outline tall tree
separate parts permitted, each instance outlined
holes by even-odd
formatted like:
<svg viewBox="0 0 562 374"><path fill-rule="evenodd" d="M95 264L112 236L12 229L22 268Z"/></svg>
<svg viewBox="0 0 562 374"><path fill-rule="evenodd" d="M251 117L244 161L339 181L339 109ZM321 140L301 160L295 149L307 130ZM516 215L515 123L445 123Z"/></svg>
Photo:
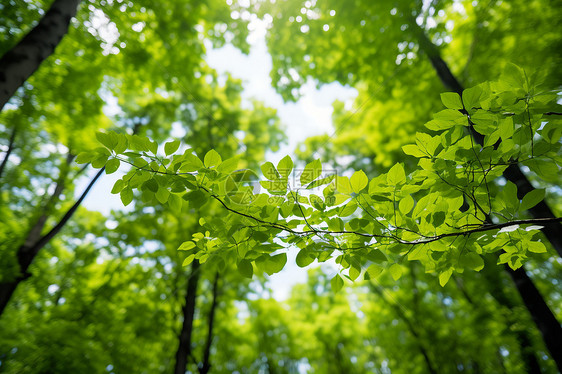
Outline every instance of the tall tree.
<svg viewBox="0 0 562 374"><path fill-rule="evenodd" d="M409 108L390 113L390 118L377 116L382 111L369 101L391 102L395 99L417 103L419 97L429 98L434 85L419 85L406 89L407 79L414 79L414 75L431 78L432 72L447 89L462 94L463 86L441 54L458 44L467 43L463 39L464 35L455 33L458 24L467 23L458 19L455 13L474 11L477 15L468 22L477 22L479 29L473 40L474 47L486 32L495 32L495 24L488 30L483 26L493 11L524 24L533 23L520 11L525 8L534 8L537 4L518 3L508 5L492 2L488 4L451 4L447 2L426 4L416 3L409 5L391 1L374 4L357 1L353 7L337 1L317 3L298 1L284 1L277 4L267 4L259 12L270 14L273 27L269 37L269 46L276 63L272 72L274 85L287 98L298 96L298 88L309 76L325 83L335 79L343 83L366 82L369 88L368 97L361 97L357 109L345 116L337 130L348 125L349 119L364 107L372 106L376 121L382 124L396 118L412 122L417 120ZM529 48L516 55L513 46L495 45L487 51L480 48L481 55L460 56L461 60L473 66L477 64L484 70L492 71L508 55L516 60L542 67L542 75L552 77L546 87L555 87L559 82L554 73L553 67L560 58L560 53L543 53L532 41L538 38L525 35L523 44ZM519 199L535 189L516 163L512 163L504 172L504 177L518 186ZM542 298L524 271L520 269L517 274L511 273L528 306ZM547 343L550 329L559 330L559 324L543 300L541 312L531 310ZM562 256L562 239L559 221L545 222L542 230L556 251ZM554 218L553 210L543 201L530 209L531 216ZM331 54L331 59L325 59L328 50L351 50L351 55ZM551 24L546 23L541 31L554 38ZM478 143L483 144L484 136L473 129L472 133ZM560 348L552 341L551 350L555 358L560 355ZM548 16L559 20L562 14L554 9ZM397 138L387 126L379 126L391 137ZM378 149L378 142L367 145L369 149ZM421 56L426 56L431 67L424 63ZM490 58L494 58L495 64L489 69ZM319 142L311 142L310 145L317 147ZM509 31L501 37L510 38ZM541 61L536 55L542 52ZM516 51L522 51L519 43ZM295 37L302 42L294 43ZM527 84L534 78L528 77ZM390 94L390 100L383 97Z"/></svg>
<svg viewBox="0 0 562 374"><path fill-rule="evenodd" d="M84 170L76 170L72 162L76 154L92 145L93 133L97 129L111 126L112 122L102 111L103 101L98 93L106 87L106 95L112 90L120 93L122 109L130 115L126 119L114 118L115 125L126 131L160 117L161 124L152 126L149 131L156 140L169 135L170 122L166 121L178 100L166 100L155 91L166 89L170 92L184 92L186 86L194 87L195 76L185 74L185 68L213 75L207 67L200 66L204 49L199 33L208 34L215 44L219 45L224 42L223 34L211 31L215 24L230 20L230 11L225 5L219 6L198 5L189 10L179 6L175 15L185 14L182 23L167 13L167 7L141 1L124 5L113 3L91 4L76 14L79 1L56 0L37 25L19 42L14 41L30 25L18 25L19 33L13 28L2 28L6 34L2 46L7 49L0 63L0 80L4 79L1 91L7 100L16 92L17 88L35 72L25 87L14 96L14 107L3 110L0 125L3 132L10 133L8 149L1 163L3 210L12 209L29 223L16 231L2 233L15 239L1 248L12 268L0 281L0 314L4 309L18 284L28 276L27 269L39 251L66 224L102 173L93 176L88 187L69 208L60 206L70 200L76 180ZM166 57L143 59L139 57L151 50L153 44L145 43L147 34L152 42L165 40L172 47ZM19 20L31 19L30 10L14 7ZM73 15L77 15L68 36L61 41ZM209 21L200 32L195 26L202 18ZM186 91L187 100L197 105L192 93ZM45 152L51 153L49 163L42 165L40 161L46 159ZM188 51L179 43L191 43L193 48ZM7 24L14 21L6 17L0 17L2 23ZM37 70L42 63L56 48L56 53ZM36 195L39 185L48 193ZM49 181L49 175L58 175L58 180ZM236 21L232 30L243 37L244 31L236 32ZM161 79L162 69L166 70L167 79ZM16 165L9 159L24 160ZM143 28L149 21L154 28ZM110 82L122 82L123 86L113 85ZM124 12L131 8L131 18ZM41 136L43 141L35 140L35 136ZM143 103L142 111L138 106L139 101ZM239 42L240 47L244 49L244 42ZM39 10L40 4L32 4ZM153 73L160 68L160 74ZM113 32L105 32L113 27Z"/></svg>
<svg viewBox="0 0 562 374"><path fill-rule="evenodd" d="M44 60L52 54L62 39L67 33L71 18L75 16L81 0L55 0L49 9L34 28L14 47L0 57L0 111L8 101L29 77L37 70Z"/></svg>

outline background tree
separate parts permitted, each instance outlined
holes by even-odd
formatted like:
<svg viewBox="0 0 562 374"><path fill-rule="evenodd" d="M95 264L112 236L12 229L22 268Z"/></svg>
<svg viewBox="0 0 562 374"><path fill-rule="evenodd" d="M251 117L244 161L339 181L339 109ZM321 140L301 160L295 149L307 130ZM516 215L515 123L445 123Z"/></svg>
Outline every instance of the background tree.
<svg viewBox="0 0 562 374"><path fill-rule="evenodd" d="M27 277L27 268L39 251L72 215L73 183L86 168L78 169L72 164L75 155L95 144L92 140L95 130L113 125L102 109L104 103L98 92L106 98L116 94L131 105L143 104L143 116L129 116L129 120L114 124L130 131L139 126L156 120L151 114L170 118L170 111L178 100L167 100L160 94L173 88L194 102L192 95L185 87L196 86L208 69L200 66L204 49L199 34L207 34L219 46L225 38L213 29L216 25L231 21L229 9L224 5L178 5L173 16L163 7L150 3L92 3L82 7L73 22L69 34L58 46L41 22L21 43L15 42L45 12L43 20L55 31L63 32L65 27L59 21L68 23L70 16L61 16L61 7L71 8L79 2L59 1L53 4L51 14L35 3L22 8L10 3L1 20L9 32L4 40L2 53L6 58L5 75L15 77L8 69L22 67L12 62L15 58L38 45L57 46L57 51L17 93L2 114L2 134L9 134L8 149L2 160L2 175L3 211L10 210L29 223L17 227L18 232L11 232L9 222L1 234L7 238L2 249L4 261L13 267L6 271L0 287L0 311L3 311L18 284ZM171 122L161 128L155 125L150 133L156 140L168 136ZM169 47L165 57L151 50L153 43L168 43ZM232 23L231 32L233 36L245 34L245 26L236 31L236 23ZM243 38L234 38L240 47L245 48ZM178 66L194 73L185 75L185 70L179 71ZM13 19L22 20L18 26L13 25ZM61 197L65 198L66 206L60 206ZM99 174L92 178L92 184L99 178ZM14 159L20 164L12 168ZM60 18L50 20L53 14ZM13 216L5 214L6 221ZM183 48L188 43L192 48Z"/></svg>
<svg viewBox="0 0 562 374"><path fill-rule="evenodd" d="M491 255L481 273L473 273L484 263L474 243L466 239L467 253L450 243L449 251L408 251L397 245L383 252L354 250L365 243L346 234L327 244L280 234L280 226L265 231L256 220L277 219L293 231L301 228L377 234L372 217L351 202L326 213L332 197L347 193L328 189L318 196L299 196L300 204L280 204L275 179L262 182L261 188L273 193L228 212L218 196L232 197L232 191L213 190L214 196L204 194L216 179L242 176L235 168L257 169L266 148L274 148L283 138L274 111L257 102L241 110L241 83L218 75L202 63L206 39L218 47L229 40L246 52L246 22L231 19L240 4L176 2L160 4L141 1L125 3L106 1L83 3L62 42L0 113L2 148L0 199L0 283L20 283L27 275L17 253L27 242L34 248L29 279L21 283L0 320L0 371L7 372L201 372L291 372L296 371L337 372L555 372L556 351L542 340L505 275L493 269L498 259ZM274 84L287 98L298 95L298 87L310 76L321 82L339 81L357 86L361 92L351 112L343 103L335 104L336 138L313 137L300 155L312 162L314 150L335 166L342 156L353 156L341 167L366 171L380 195L355 189L364 177L356 172L349 195L354 200L373 196L383 223L413 230L404 204L389 203L385 172L398 161L405 161L406 171L416 169L417 157L403 159L402 145L419 140L415 134L441 106L438 94L446 86L456 91L496 77L508 59L527 67L543 65L547 93L560 84L555 72L558 56L559 35L553 27L561 16L556 10L540 15L549 5L542 2L488 3L435 2L404 8L402 3L361 3L354 8L335 1L321 3L289 1L260 6L274 19L270 43L274 58ZM108 153L130 145L158 172L179 169L183 179L170 184L172 176L129 172L112 188L129 208L108 214L88 212L73 198L77 177L92 173L73 164L78 152L100 146L93 135L99 129L118 131L96 135L103 145L91 165L98 168L106 164ZM304 267L316 260L323 263L334 253L336 268L311 271L308 284L295 287L287 303L272 300L261 273L273 274L285 266L287 257L281 239L298 251L297 264ZM7 4L0 15L1 49L7 56L53 3ZM551 337L559 330L560 265L548 251L527 262L527 269L552 308ZM534 96L526 102L536 147L557 161L556 121ZM526 219L510 205L525 205L528 189L489 183L490 212ZM524 232L526 248L508 245L500 260L514 268L544 241ZM560 181L544 159L526 175L540 188ZM442 207L422 216L437 231L442 213L449 225L463 212ZM262 164L264 177L285 176L294 163L286 158L278 165ZM362 273L372 279L334 294L346 278L355 279ZM473 157L447 142L453 131L439 138L464 160ZM537 41L536 34L508 27L512 23L543 32L544 38ZM112 158L104 171L111 174L126 161ZM559 214L559 196L549 191L546 199ZM316 176L320 163L310 162L306 169ZM227 244L215 257L216 238ZM410 193L417 205L425 191ZM423 261L428 275L416 264L401 260ZM521 145L534 143L517 132ZM504 191L524 192L519 199ZM494 138L485 125L486 142ZM418 169L410 181L425 175ZM465 150L485 151L476 145ZM516 125L524 115L514 114ZM438 172L452 173L433 164ZM259 278L252 282L240 276Z"/></svg>

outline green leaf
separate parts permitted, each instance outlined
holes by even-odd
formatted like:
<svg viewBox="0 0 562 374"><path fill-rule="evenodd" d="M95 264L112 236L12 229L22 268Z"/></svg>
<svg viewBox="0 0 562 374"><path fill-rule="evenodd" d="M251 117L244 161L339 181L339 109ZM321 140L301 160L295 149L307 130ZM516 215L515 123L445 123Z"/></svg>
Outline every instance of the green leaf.
<svg viewBox="0 0 562 374"><path fill-rule="evenodd" d="M129 143L126 135L122 134L116 134L117 138L118 139L117 144L114 149L115 154L121 154L125 152L128 148L129 147Z"/></svg>
<svg viewBox="0 0 562 374"><path fill-rule="evenodd" d="M158 145L155 141L151 141L149 138L145 137L144 136L144 140L146 147L149 151L155 155L156 155L158 149Z"/></svg>
<svg viewBox="0 0 562 374"><path fill-rule="evenodd" d="M234 157L223 161L217 168L217 172L218 171L222 173L230 173L237 169L238 164L239 160L238 157Z"/></svg>
<svg viewBox="0 0 562 374"><path fill-rule="evenodd" d="M353 192L358 194L359 193L368 185L368 179L365 173L361 170L359 170L354 173L350 179L350 184Z"/></svg>
<svg viewBox="0 0 562 374"><path fill-rule="evenodd" d="M120 179L116 181L111 191L112 194L116 194L121 192L126 186L125 182L121 179Z"/></svg>
<svg viewBox="0 0 562 374"><path fill-rule="evenodd" d="M168 200L170 194L166 187L164 187L160 186L155 194L156 198L161 204L165 204Z"/></svg>
<svg viewBox="0 0 562 374"><path fill-rule="evenodd" d="M104 154L100 154L94 159L93 159L91 163L92 167L99 169L100 168L104 167L108 160L109 156Z"/></svg>
<svg viewBox="0 0 562 374"><path fill-rule="evenodd" d="M280 272L284 267L287 261L287 257L286 253L282 253L277 255L269 257L265 262L264 267L265 265L265 270L268 275L271 275Z"/></svg>
<svg viewBox="0 0 562 374"><path fill-rule="evenodd" d="M183 203L183 199L181 199L178 195L171 193L173 194L169 194L168 201L167 201L170 208L176 213L180 213L182 208Z"/></svg>
<svg viewBox="0 0 562 374"><path fill-rule="evenodd" d="M500 77L501 81L516 89L525 89L526 84L524 83L526 82L524 70L518 66L512 63L507 63Z"/></svg>
<svg viewBox="0 0 562 374"><path fill-rule="evenodd" d="M449 269L445 271L440 273L439 276L439 284L443 287L446 285L449 280L451 276L453 271L452 269Z"/></svg>
<svg viewBox="0 0 562 374"><path fill-rule="evenodd" d="M350 182L349 178L344 176L340 177L341 176L337 176L335 186L337 190L338 191L343 194L351 194L353 191Z"/></svg>
<svg viewBox="0 0 562 374"><path fill-rule="evenodd" d="M209 150L204 157L204 163L205 167L209 168L218 166L222 161L221 156L213 149Z"/></svg>
<svg viewBox="0 0 562 374"><path fill-rule="evenodd" d="M106 174L111 174L115 172L119 169L120 163L119 159L113 158L107 161L105 168Z"/></svg>
<svg viewBox="0 0 562 374"><path fill-rule="evenodd" d="M337 274L336 274L334 278L331 279L331 286L332 290L336 293L340 291L343 287L344 283L342 278Z"/></svg>
<svg viewBox="0 0 562 374"><path fill-rule="evenodd" d="M132 135L128 137L130 147L134 150L144 152L149 151L149 147L147 145L146 139L147 138L136 135Z"/></svg>
<svg viewBox="0 0 562 374"><path fill-rule="evenodd" d="M512 116L507 118L504 118L499 120L499 133L502 140L505 140L511 137L514 133L514 125Z"/></svg>
<svg viewBox="0 0 562 374"><path fill-rule="evenodd" d="M528 242L528 249L530 252L539 253L543 253L547 252L546 247L542 242L535 241L532 241Z"/></svg>
<svg viewBox="0 0 562 374"><path fill-rule="evenodd" d="M156 180L152 178L147 180L146 180L141 187L142 190L147 189L155 193L158 191L159 187L159 186Z"/></svg>
<svg viewBox="0 0 562 374"><path fill-rule="evenodd" d="M446 107L450 109L454 109L458 110L463 109L463 105L461 101L461 99L458 93L452 92L448 92L444 93L441 93L441 100L445 106Z"/></svg>
<svg viewBox="0 0 562 374"><path fill-rule="evenodd" d="M203 192L199 190L195 190L189 192L184 195L183 194L183 199L189 201L190 208L191 207L195 209L198 209L206 203L208 199L206 194Z"/></svg>
<svg viewBox="0 0 562 374"><path fill-rule="evenodd" d="M417 132L416 135L416 143L418 147L430 156L433 156L437 148L441 142L441 138L438 136L433 137L429 134Z"/></svg>
<svg viewBox="0 0 562 374"><path fill-rule="evenodd" d="M385 254L383 253L378 249L371 249L365 254L365 258L370 261L377 263L381 263L388 260Z"/></svg>
<svg viewBox="0 0 562 374"><path fill-rule="evenodd" d="M183 251L187 251L192 249L196 247L196 245L193 241L189 240L191 241L186 241L182 243L178 249L178 250Z"/></svg>
<svg viewBox="0 0 562 374"><path fill-rule="evenodd" d="M349 216L354 213L357 209L358 205L355 201L350 201L349 203L342 207L340 209L339 213L340 217L345 217Z"/></svg>
<svg viewBox="0 0 562 374"><path fill-rule="evenodd" d="M416 157L427 157L427 154L422 151L418 146L413 144L409 144L409 145L402 146L402 149L405 154L410 155Z"/></svg>
<svg viewBox="0 0 562 374"><path fill-rule="evenodd" d="M484 135L489 135L496 131L497 127L496 122L498 118L495 114L482 110L478 110L473 114L471 116L471 120L474 125L474 129Z"/></svg>
<svg viewBox="0 0 562 374"><path fill-rule="evenodd" d="M275 180L279 178L280 176L277 171L274 165L270 162L267 162L262 165L261 166L261 170L265 178L269 180Z"/></svg>
<svg viewBox="0 0 562 374"><path fill-rule="evenodd" d="M330 175L330 176L320 179L318 179L312 182L306 186L306 189L310 189L318 187L324 185L328 184L334 179L336 175Z"/></svg>
<svg viewBox="0 0 562 374"><path fill-rule="evenodd" d="M454 123L452 124L459 122L464 122L465 118L466 118L462 113L457 110L453 109L445 109L433 115L435 120L447 121L451 121Z"/></svg>
<svg viewBox="0 0 562 374"><path fill-rule="evenodd" d="M477 271L479 271L484 268L484 261L481 256L476 253L472 252L469 252L461 256L460 263L463 267L471 269Z"/></svg>
<svg viewBox="0 0 562 374"><path fill-rule="evenodd" d="M503 201L506 207L516 212L519 206L519 200L517 196L517 186L510 181L507 181L502 191L502 194L504 198Z"/></svg>
<svg viewBox="0 0 562 374"><path fill-rule="evenodd" d="M117 144L117 137L113 137L108 133L98 132L97 131L95 135L97 139L97 140L106 147L111 150L113 150Z"/></svg>
<svg viewBox="0 0 562 374"><path fill-rule="evenodd" d="M354 281L360 276L361 272L361 268L353 265L349 268L349 278L353 281Z"/></svg>
<svg viewBox="0 0 562 374"><path fill-rule="evenodd" d="M315 209L322 211L325 209L325 204L323 200L318 196L313 194L311 194L310 198L310 202Z"/></svg>
<svg viewBox="0 0 562 374"><path fill-rule="evenodd" d="M133 193L131 188L127 187L120 192L120 198L125 207L126 206L132 202L133 198Z"/></svg>
<svg viewBox="0 0 562 374"><path fill-rule="evenodd" d="M309 183L316 179L321 175L322 169L322 165L320 161L321 160L315 160L307 164L305 168L301 174L300 179L301 185L304 186Z"/></svg>
<svg viewBox="0 0 562 374"><path fill-rule="evenodd" d="M543 200L545 195L545 190L543 189L534 189L525 195L522 200L521 204L519 208L520 211L524 211L529 209L533 207Z"/></svg>
<svg viewBox="0 0 562 374"><path fill-rule="evenodd" d="M365 274L365 280L374 279L375 279L383 272L384 268L378 265L374 264L370 265Z"/></svg>
<svg viewBox="0 0 562 374"><path fill-rule="evenodd" d="M406 178L404 169L402 165L398 163L393 166L390 170L387 175L387 179L388 183L389 184L393 186L398 185L405 182Z"/></svg>
<svg viewBox="0 0 562 374"><path fill-rule="evenodd" d="M401 277L402 273L402 266L396 263L395 263L390 266L389 271L393 279L396 281Z"/></svg>
<svg viewBox="0 0 562 374"><path fill-rule="evenodd" d="M184 260L182 264L183 267L187 266L191 264L195 258L195 254L189 254Z"/></svg>
<svg viewBox="0 0 562 374"><path fill-rule="evenodd" d="M79 153L75 160L76 163L81 164L88 163L92 161L92 159L96 157L96 155L91 152L82 152L80 153Z"/></svg>
<svg viewBox="0 0 562 374"><path fill-rule="evenodd" d="M482 88L478 86L476 86L471 88L465 89L462 93L462 100L464 104L465 109L468 110L480 107L480 102L479 102L481 94L482 94Z"/></svg>
<svg viewBox="0 0 562 374"><path fill-rule="evenodd" d="M204 167L203 162L196 156L190 153L186 153L188 154L184 154L185 159L182 163L180 168L179 169L180 172L191 172L198 171Z"/></svg>
<svg viewBox="0 0 562 374"><path fill-rule="evenodd" d="M433 131L439 131L446 130L454 126L455 126L455 122L453 121L441 119L435 119L430 121L425 124L425 127Z"/></svg>
<svg viewBox="0 0 562 374"><path fill-rule="evenodd" d="M526 161L525 164L542 179L548 182L556 183L558 179L560 172L559 168L555 163L550 160L540 159L531 159L533 160Z"/></svg>
<svg viewBox="0 0 562 374"><path fill-rule="evenodd" d="M277 165L277 169L279 173L280 174L284 177L287 178L290 174L292 170L294 165L292 159L288 155L281 159Z"/></svg>
<svg viewBox="0 0 562 374"><path fill-rule="evenodd" d="M307 266L311 264L315 259L315 258L306 248L300 250L296 257L296 262L298 266L302 268Z"/></svg>
<svg viewBox="0 0 562 374"><path fill-rule="evenodd" d="M165 143L164 148L164 149L166 156L173 154L175 152L176 152L180 145L180 140L176 140L169 142Z"/></svg>
<svg viewBox="0 0 562 374"><path fill-rule="evenodd" d="M411 211L414 206L414 200L411 195L408 195L399 201L399 211L403 214L407 214Z"/></svg>
<svg viewBox="0 0 562 374"><path fill-rule="evenodd" d="M245 277L251 279L253 275L253 267L251 261L245 259L241 259L237 264L237 268L240 274Z"/></svg>

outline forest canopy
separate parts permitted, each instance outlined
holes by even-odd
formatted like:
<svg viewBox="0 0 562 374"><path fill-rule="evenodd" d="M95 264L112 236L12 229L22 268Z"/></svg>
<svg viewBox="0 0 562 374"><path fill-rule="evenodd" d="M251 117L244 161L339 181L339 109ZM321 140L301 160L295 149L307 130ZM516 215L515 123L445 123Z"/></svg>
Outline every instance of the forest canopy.
<svg viewBox="0 0 562 374"><path fill-rule="evenodd" d="M8 1L0 3L0 372L13 373L305 373L562 373L562 201L560 188L562 159L562 36L557 27L562 21L562 9L550 1L392 1L292 0L198 1L92 0ZM306 138L290 155L276 153L284 142L298 137L281 119L285 106L270 105L267 97L247 98L249 82L213 68L208 61L209 51L230 48L244 54L253 53L260 26L272 65L269 83L285 102L300 102L306 85L340 84L358 91L353 103L332 102L332 131ZM288 281L296 272L308 274L306 282L294 285L285 299L276 296L272 275ZM95 188L100 198L92 205L83 204ZM120 197L120 206L107 205L111 194Z"/></svg>

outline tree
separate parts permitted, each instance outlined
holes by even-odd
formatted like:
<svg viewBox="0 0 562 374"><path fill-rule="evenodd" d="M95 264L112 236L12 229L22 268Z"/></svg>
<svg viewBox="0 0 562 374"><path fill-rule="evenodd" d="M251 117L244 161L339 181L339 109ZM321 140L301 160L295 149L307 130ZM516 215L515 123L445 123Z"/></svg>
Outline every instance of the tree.
<svg viewBox="0 0 562 374"><path fill-rule="evenodd" d="M93 176L88 186L76 201L62 208L60 204L70 202L74 183L86 169L77 170L72 162L75 155L95 144L92 140L94 130L115 126L135 132L141 124L147 124L158 117L170 118L170 110L182 100L193 101L193 94L188 91L184 95L165 99L158 92L183 92L186 85L204 91L204 77L197 79L193 75L213 74L208 68L200 66L204 49L198 33L208 33L217 46L224 42L224 35L212 30L215 25L230 21L229 9L224 6L200 4L189 9L179 6L173 17L157 4L141 1L129 4L109 3L91 4L78 13L66 38L61 40L80 1L56 1L38 24L19 43L15 41L28 25L18 25L3 44L3 58L0 70L7 78L6 101L57 46L57 51L12 98L13 106L4 109L1 120L3 133L10 133L8 147L0 165L3 192L2 209L13 212L1 218L8 221L16 214L28 223L17 228L7 223L1 235L7 239L1 249L9 267L0 283L0 314L4 309L18 285L28 277L27 269L37 254L68 221L102 173ZM116 118L114 124L102 111L103 101L98 93L102 89L107 96L119 92L124 119ZM12 22L9 15L17 15L16 19L32 20L41 13L41 9L31 5L27 8L9 9L1 19L4 24ZM156 54L150 59L144 59L151 47L145 43L147 36L154 43L158 40L174 46L166 55ZM170 123L163 126L149 126L152 138L163 139L169 135ZM241 21L231 23L239 47L244 48L245 27L237 30L237 24L246 25ZM202 18L210 21L199 31L194 27ZM16 168L9 158L23 160ZM135 15L131 17L123 13L128 7ZM192 44L192 49L183 48L182 43ZM104 31L111 28L115 31L113 35ZM195 74L185 75L185 68ZM161 80L162 70L166 75L166 80ZM50 193L36 195L37 190ZM30 63L19 64L21 58ZM49 177L58 174L57 180ZM95 18L99 23L91 24Z"/></svg>
<svg viewBox="0 0 562 374"><path fill-rule="evenodd" d="M398 147L408 136L411 142L416 130L424 123L428 107L434 107L440 88L436 88L438 81L449 90L460 93L463 87L462 80L470 84L497 73L506 62L515 62L540 71L538 81L547 77L544 91L560 86L560 80L555 71L561 55L547 45L559 45L561 40L552 26L560 21L562 14L545 2L513 2L508 5L501 2L435 2L424 4L418 1L408 5L393 1L372 3L360 1L354 3L335 1L317 3L296 0L273 3L255 2L255 10L273 23L268 45L275 65L272 71L273 85L288 99L298 96L298 87L311 77L322 83L337 81L343 83L364 85L355 108L347 113L340 110L335 146L328 146L332 156L355 154L359 144L361 155L355 160L355 170L360 168L385 170L394 163L388 156L396 156ZM556 327L558 323L550 316L544 301L523 269L513 272L508 269L526 304L532 306L539 302L543 311L531 310L539 327L547 322L539 322L543 317ZM519 199L534 189L518 165L512 164L504 172L504 177L518 186ZM561 254L562 246L559 222L551 222L543 224L543 231L554 248ZM556 217L552 210L544 201L529 209L534 217ZM328 141L325 137L310 140L308 155L322 151ZM478 131L472 131L477 143L483 140ZM548 340L549 329L541 329ZM508 24L518 25L522 29L504 26ZM361 135L367 129L369 136ZM514 37L519 43L511 43ZM412 85L412 81L424 83Z"/></svg>
<svg viewBox="0 0 562 374"><path fill-rule="evenodd" d="M483 84L464 91L461 96L455 93L442 94L442 100L447 109L440 111L425 127L437 132L437 136L421 133L416 134L416 143L403 148L405 152L419 159L418 168L408 176L401 164L396 164L388 172L370 180L363 171L356 171L350 178L332 175L322 177L322 164L317 160L310 162L300 175L300 183L308 189L324 186L323 197L313 194L303 196L288 185L288 179L293 167L293 161L287 156L276 167L268 162L261 167L265 180L260 183L269 193L254 194L252 188L236 182L236 159L224 160L212 149L201 159L188 150L182 154L161 156L147 142L113 133L99 135L105 150L82 154L81 161L126 162L135 168L117 183L113 191L126 197L133 188L147 192L147 188L130 178L140 174L143 180L167 178L166 192L180 194L184 199L167 200L169 205L183 204L184 200L199 206L208 200L217 201L224 207L225 217L208 221L204 228L216 236L198 235L181 245L180 250L187 250L190 260L237 262L239 271L250 278L254 271L252 263L261 271L273 273L282 269L286 261L286 253L271 252L281 247L273 240L281 233L283 242L300 247L297 264L305 266L317 259L321 262L333 257L351 280L357 279L371 262L365 276L374 278L385 268L396 280L402 276L402 261L420 261L428 271L439 275L439 284L445 285L454 272L462 272L466 269L481 270L484 264L481 254L501 251L498 263L507 265L515 271L532 252L541 253L548 251L542 241L533 238L543 222L561 222L561 218L523 218L524 211L544 199L544 190L531 191L519 200L516 186L508 181L503 190L494 192L489 185L513 163L536 163L547 169L558 160L559 138L547 112L555 96L542 93L525 81L525 72L513 65L497 82ZM546 344L554 360L559 363L560 347L554 338L561 327L539 295L534 305L542 308L548 328L539 325ZM472 128L484 136L484 146L475 143L470 135L463 134L464 127ZM343 279L337 274L331 281L335 292L343 286ZM124 156L125 147L114 149L119 144L128 144L133 152ZM502 142L496 149L495 143L501 138Z"/></svg>
<svg viewBox="0 0 562 374"><path fill-rule="evenodd" d="M321 149L322 164L309 149L302 153L309 165L302 170L288 156L276 165L267 162L260 167L265 179L259 180L258 161L283 138L273 111L256 102L251 109L241 109L241 83L219 76L203 64L204 38L219 46L230 38L244 51L250 9L240 4L185 2L89 2L80 9L55 53L22 85L0 115L3 158L0 164L0 283L19 285L0 321L0 370L8 372L185 372L289 372L299 370L354 372L432 372L460 370L477 372L556 372L560 308L544 301L558 299L560 265L537 227L549 223L559 226L559 219L542 213L532 218L524 211L548 201L555 213L560 210L556 188L560 149L556 79L557 49L544 53L544 45L559 45L559 34L552 28L561 13L555 8L523 35L506 26L536 22L546 5L540 1L464 5L467 16L457 12L460 2L416 3L411 10L392 2L355 2L355 9L336 2L281 1L274 7L262 3L261 13L270 12L274 21L269 43L275 56L274 83L287 97L298 94L298 86L311 76L322 82L340 81L358 86L361 93L351 113L343 103L335 104L338 135L330 145L328 136L307 142ZM260 273L273 274L285 267L290 246L298 248L297 265L334 260L337 269L310 272L308 285L297 286L286 304L271 300ZM125 173L112 190L128 205L125 211L102 215L79 207L88 190L73 198L76 179L89 173L91 186L103 173L113 174L121 167ZM0 16L0 51L10 51L43 15L42 1L6 5ZM497 82L477 84L498 75L507 58L529 67L545 61L546 86L538 87L532 75L510 64ZM518 162L529 167L535 190L506 183L499 176ZM532 329L530 316L496 265L498 261L511 271L528 306L543 335ZM321 165L335 165L339 155L354 155L344 174L328 175ZM17 260L26 241L32 244L27 265ZM346 278L356 280L362 275L368 280L344 288ZM523 262L544 298L539 293L521 267ZM186 132L180 139L170 139L171 130ZM118 102L108 111L101 108L114 97ZM439 96L444 84L456 92ZM20 283L25 269L33 276ZM102 170L91 174L88 162Z"/></svg>
<svg viewBox="0 0 562 374"><path fill-rule="evenodd" d="M455 13L448 1L423 7L420 1L409 6L393 1L373 3L360 1L355 2L351 11L349 4L338 1L314 3L297 0L270 4L266 3L260 13L270 12L274 32L270 32L269 47L276 63L272 71L273 85L287 98L293 98L298 95L298 87L310 76L323 82L338 81L345 83L367 82L370 88L380 91L377 86L382 85L385 95L395 87L399 88L415 76L426 77L435 83L435 74L446 89L460 94L464 87L442 56L440 48L431 39L447 45L447 36L454 44L458 39L453 25L460 23L462 32L467 25L453 16L446 16ZM534 43L536 36L545 34L561 43L553 34L552 23L541 23L547 29L531 36L523 35L523 44L518 43L516 51L510 46L495 44L485 52L480 50L480 38L490 38L486 30L479 30L473 41L473 49L470 56L461 56L462 61L468 60L466 71L478 68L482 71L489 71L491 57L499 65L505 58L497 60L497 56L513 56L510 62L518 62L540 70L543 77L551 77L545 90L556 87L560 84L553 70L561 57L559 53L536 53L541 44ZM525 8L533 8L539 4L519 3L507 6L493 2L489 4L464 5L464 12L467 8L479 15L474 18L480 28L493 11L505 13L505 18L518 24L530 24L535 22L523 14ZM535 188L514 163L504 171L504 177L519 186L521 197ZM435 97L440 90L433 86L422 85L399 91L402 101L415 103L424 94ZM554 223L546 223L543 231L558 253L562 255L562 240L558 234L561 225ZM544 203L540 203L529 210L534 217L555 217L550 208ZM342 51L353 51L353 56L331 54L333 50ZM407 112L407 121L416 121L408 107L400 113ZM559 11L555 10L550 15L554 22L562 16ZM473 134L477 142L482 143L483 139L476 130ZM439 23L433 28L429 29L428 20ZM428 58L433 71L429 70L424 58ZM477 47L480 54L472 54ZM497 74L497 68L489 72ZM432 12L439 14L432 18ZM543 11L534 15L540 17ZM424 105L432 105L430 100ZM444 26L450 21L448 29ZM330 53L330 59L324 57ZM467 37L461 33L460 38Z"/></svg>
<svg viewBox="0 0 562 374"><path fill-rule="evenodd" d="M75 16L80 0L56 0L45 14L37 25L13 48L2 56L0 60L0 111L9 99L14 95L16 91L39 67L42 62L55 51L54 50L68 30L71 18Z"/></svg>

